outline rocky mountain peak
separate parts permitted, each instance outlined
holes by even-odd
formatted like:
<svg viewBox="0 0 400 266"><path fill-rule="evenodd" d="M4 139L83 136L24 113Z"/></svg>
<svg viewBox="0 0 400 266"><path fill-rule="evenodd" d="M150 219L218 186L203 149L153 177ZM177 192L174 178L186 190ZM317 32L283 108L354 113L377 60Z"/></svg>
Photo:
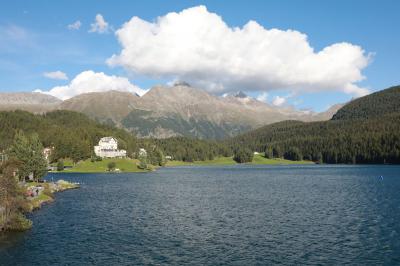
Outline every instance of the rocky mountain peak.
<svg viewBox="0 0 400 266"><path fill-rule="evenodd" d="M243 91L239 91L235 93L234 92L233 97L240 98L247 98L248 97Z"/></svg>

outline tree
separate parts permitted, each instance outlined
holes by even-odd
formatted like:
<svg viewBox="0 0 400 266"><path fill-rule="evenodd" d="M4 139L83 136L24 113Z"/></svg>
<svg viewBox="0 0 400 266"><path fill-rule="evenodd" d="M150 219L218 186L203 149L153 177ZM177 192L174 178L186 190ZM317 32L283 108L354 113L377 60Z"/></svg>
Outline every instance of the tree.
<svg viewBox="0 0 400 266"><path fill-rule="evenodd" d="M300 161L303 158L298 148L294 147L292 148L291 148L286 152L284 154L284 159L296 161Z"/></svg>
<svg viewBox="0 0 400 266"><path fill-rule="evenodd" d="M314 161L318 163L318 164L322 164L323 162L323 157L321 152L318 152L315 158L314 157Z"/></svg>
<svg viewBox="0 0 400 266"><path fill-rule="evenodd" d="M39 136L35 133L31 135L30 140L29 138L30 144L31 154L32 154L30 162L34 180L39 180L43 178L47 172L47 162L44 156L43 151L43 146L39 139Z"/></svg>
<svg viewBox="0 0 400 266"><path fill-rule="evenodd" d="M37 134L32 134L28 139L22 131L18 131L15 136L14 141L10 149L10 156L16 160L20 161L21 165L19 168L19 177L23 179L27 177L31 174L33 174L33 177L36 181L40 179L46 174L47 170L47 163L44 157L43 152L43 146L41 143Z"/></svg>
<svg viewBox="0 0 400 266"><path fill-rule="evenodd" d="M142 155L138 157L139 161L139 163L138 168L143 169L147 169L147 157L146 155Z"/></svg>
<svg viewBox="0 0 400 266"><path fill-rule="evenodd" d="M267 146L265 150L265 158L272 159L273 157L273 150L271 146Z"/></svg>
<svg viewBox="0 0 400 266"><path fill-rule="evenodd" d="M23 165L19 160L11 159L0 164L0 198L1 206L4 208L2 212L0 212L0 229L2 226L6 229L12 229L19 230L26 229L30 227L32 223L28 220L22 215L23 205L24 202L22 189L18 185L18 176L19 168Z"/></svg>
<svg viewBox="0 0 400 266"><path fill-rule="evenodd" d="M63 160L58 160L57 165L57 171L63 171L64 169L64 164Z"/></svg>
<svg viewBox="0 0 400 266"><path fill-rule="evenodd" d="M164 166L166 162L165 163L165 158L163 153L160 149L156 148L153 153L153 157L154 163L152 162L153 165Z"/></svg>
<svg viewBox="0 0 400 266"><path fill-rule="evenodd" d="M242 163L251 162L253 158L254 154L253 153L250 149L244 148L239 148L239 149L235 151L233 159L238 163Z"/></svg>
<svg viewBox="0 0 400 266"><path fill-rule="evenodd" d="M273 148L273 157L276 158L281 158L282 156L282 152L279 146L277 146Z"/></svg>
<svg viewBox="0 0 400 266"><path fill-rule="evenodd" d="M115 169L116 167L116 163L113 161L112 161L107 164L108 170L109 171L111 171Z"/></svg>

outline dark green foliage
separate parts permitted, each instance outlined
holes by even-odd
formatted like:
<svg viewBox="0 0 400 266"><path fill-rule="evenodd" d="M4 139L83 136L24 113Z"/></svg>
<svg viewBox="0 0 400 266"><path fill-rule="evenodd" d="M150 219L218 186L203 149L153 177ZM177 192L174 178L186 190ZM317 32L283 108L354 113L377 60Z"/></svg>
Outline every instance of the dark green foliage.
<svg viewBox="0 0 400 266"><path fill-rule="evenodd" d="M108 170L111 171L115 169L116 167L116 163L112 161L108 163L107 166Z"/></svg>
<svg viewBox="0 0 400 266"><path fill-rule="evenodd" d="M251 162L253 159L254 154L253 153L250 149L246 148L239 148L235 151L233 159L238 163L244 163Z"/></svg>
<svg viewBox="0 0 400 266"><path fill-rule="evenodd" d="M154 148L148 152L148 157L149 161L152 165L159 166L164 166L166 162L165 159L165 157L162 151L158 148L154 146Z"/></svg>
<svg viewBox="0 0 400 266"><path fill-rule="evenodd" d="M171 156L175 160L185 161L187 162L198 161L211 160L217 156L231 156L232 154L230 148L223 143L219 143L215 141L207 141L203 140L193 139L182 137L172 137L174 138L162 139L144 139L140 140L140 145L148 151L152 151L156 147L162 151L164 156Z"/></svg>
<svg viewBox="0 0 400 266"><path fill-rule="evenodd" d="M391 114L400 114L400 86L396 86L377 92L373 93L364 97L359 98L354 100L347 104L343 107L333 116L332 120L364 119L376 118Z"/></svg>
<svg viewBox="0 0 400 266"><path fill-rule="evenodd" d="M275 146L274 148L273 146L273 158L282 158L283 155L280 147L279 146Z"/></svg>
<svg viewBox="0 0 400 266"><path fill-rule="evenodd" d="M300 157L320 163L400 163L400 85L354 100L340 109L333 117L331 121L305 123L297 121L285 121L269 125L228 140L227 144L233 149L240 147L247 147L255 151L263 152L269 147L273 147L273 157L281 157L283 154L285 158L296 160Z"/></svg>
<svg viewBox="0 0 400 266"><path fill-rule="evenodd" d="M63 171L64 169L64 164L63 160L59 159L61 160L58 160L57 165L57 171Z"/></svg>
<svg viewBox="0 0 400 266"><path fill-rule="evenodd" d="M265 158L272 159L274 157L273 154L273 148L271 146L267 146L265 150Z"/></svg>
<svg viewBox="0 0 400 266"><path fill-rule="evenodd" d="M315 122L307 123L295 121L286 121L269 125L234 138L228 141L229 145L233 148L238 147L247 147L255 151L261 152L265 150L266 145L273 147L273 153L274 157L280 157L283 152L287 157L287 152L294 147L297 147L301 155L306 159L310 159L319 162L322 156L322 161L326 163L400 163L400 115L387 115L379 118L369 119L345 120L334 120L322 122Z"/></svg>
<svg viewBox="0 0 400 266"><path fill-rule="evenodd" d="M0 163L0 201L1 205L4 209L0 214L0 229L11 230L18 230L27 229L31 226L31 222L25 218L22 214L24 210L24 205L23 190L19 187L18 183L18 179L15 174L19 172L19 169L23 164L19 161L12 158L11 159Z"/></svg>
<svg viewBox="0 0 400 266"><path fill-rule="evenodd" d="M284 159L296 161L299 161L303 159L303 157L299 149L295 147L291 148L289 148L284 154Z"/></svg>
<svg viewBox="0 0 400 266"><path fill-rule="evenodd" d="M6 149L11 146L14 136L18 130L23 130L27 136L33 133L37 133L42 144L46 147L50 147L54 146L55 149L50 158L51 162L56 162L60 159L65 158L71 158L74 162L91 157L94 147L98 142L101 137L110 136L116 137L119 142L119 148L127 150L128 155L132 154L136 149L136 137L122 129L100 124L80 113L68 111L56 111L41 115L37 115L23 111L14 111L12 112L0 112L0 123L1 127L0 134L0 150Z"/></svg>
<svg viewBox="0 0 400 266"><path fill-rule="evenodd" d="M18 131L14 138L14 140L9 150L10 157L21 162L21 165L18 170L19 177L23 179L27 177L32 174L34 179L37 180L41 179L47 172L47 163L43 155L43 147L41 143L37 134L33 132L30 136L26 137L23 131Z"/></svg>
<svg viewBox="0 0 400 266"><path fill-rule="evenodd" d="M315 161L316 163L321 164L323 163L323 157L321 152L318 152L314 158L311 158L311 160ZM309 160L310 160L310 159L306 158Z"/></svg>

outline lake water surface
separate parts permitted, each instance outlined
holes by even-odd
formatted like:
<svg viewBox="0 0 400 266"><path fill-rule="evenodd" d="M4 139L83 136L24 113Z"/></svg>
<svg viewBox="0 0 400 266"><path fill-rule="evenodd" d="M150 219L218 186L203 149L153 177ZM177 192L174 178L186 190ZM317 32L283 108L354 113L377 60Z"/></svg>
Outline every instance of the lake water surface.
<svg viewBox="0 0 400 266"><path fill-rule="evenodd" d="M112 174L52 174L46 177L83 182L82 188L57 194L55 202L44 207L30 216L34 224L33 229L27 232L8 235L0 240L0 265L157 265L161 264L176 265L262 265L273 264L292 265L311 264L400 265L400 166L323 166L244 166L164 168L152 173Z"/></svg>

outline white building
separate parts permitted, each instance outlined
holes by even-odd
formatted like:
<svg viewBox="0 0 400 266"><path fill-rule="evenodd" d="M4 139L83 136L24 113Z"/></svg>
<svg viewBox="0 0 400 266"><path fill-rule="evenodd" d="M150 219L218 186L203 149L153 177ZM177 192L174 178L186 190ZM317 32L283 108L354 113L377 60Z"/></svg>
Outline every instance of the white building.
<svg viewBox="0 0 400 266"><path fill-rule="evenodd" d="M95 146L94 149L95 154L100 157L105 158L126 157L126 150L118 150L118 143L116 139L112 137L104 137L100 139L98 146Z"/></svg>
<svg viewBox="0 0 400 266"><path fill-rule="evenodd" d="M147 157L147 152L144 148L140 148L139 151L139 157Z"/></svg>

